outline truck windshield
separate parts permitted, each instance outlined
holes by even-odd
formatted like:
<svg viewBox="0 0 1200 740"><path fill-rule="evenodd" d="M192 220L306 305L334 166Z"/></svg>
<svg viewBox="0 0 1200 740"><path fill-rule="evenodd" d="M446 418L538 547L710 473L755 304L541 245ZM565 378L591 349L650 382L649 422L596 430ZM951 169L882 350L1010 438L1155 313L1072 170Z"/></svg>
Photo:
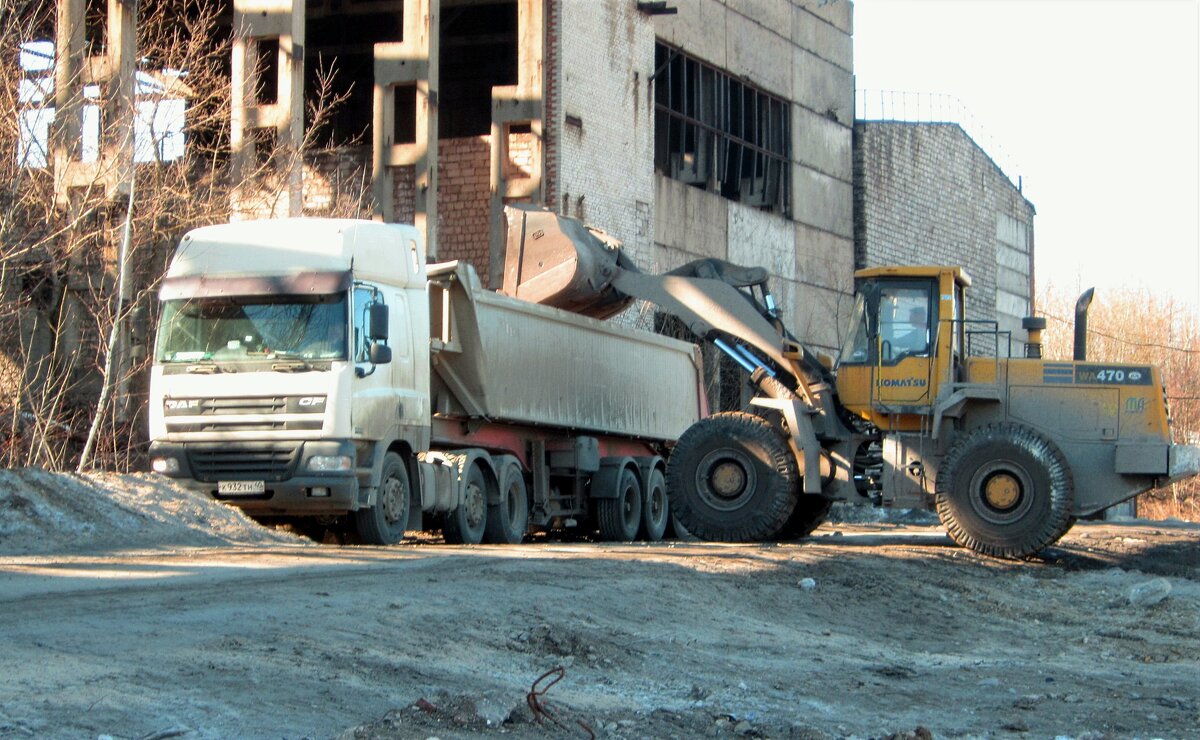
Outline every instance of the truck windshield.
<svg viewBox="0 0 1200 740"><path fill-rule="evenodd" d="M325 295L284 295L196 298L166 301L158 335L158 360L164 363L237 362L294 358L302 360L345 360L348 355L346 332L348 321L346 294Z"/></svg>

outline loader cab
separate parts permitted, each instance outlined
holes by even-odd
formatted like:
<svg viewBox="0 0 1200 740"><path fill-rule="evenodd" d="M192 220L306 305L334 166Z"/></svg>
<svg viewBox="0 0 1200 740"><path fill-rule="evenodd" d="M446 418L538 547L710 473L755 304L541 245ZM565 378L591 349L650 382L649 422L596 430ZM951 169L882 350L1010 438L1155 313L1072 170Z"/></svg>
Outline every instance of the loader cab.
<svg viewBox="0 0 1200 740"><path fill-rule="evenodd" d="M839 397L845 406L884 429L911 430L921 429L922 417L930 414L940 388L953 382L961 364L965 289L971 281L962 268L927 266L868 268L856 272L856 303L846 341L838 361L837 382Z"/></svg>

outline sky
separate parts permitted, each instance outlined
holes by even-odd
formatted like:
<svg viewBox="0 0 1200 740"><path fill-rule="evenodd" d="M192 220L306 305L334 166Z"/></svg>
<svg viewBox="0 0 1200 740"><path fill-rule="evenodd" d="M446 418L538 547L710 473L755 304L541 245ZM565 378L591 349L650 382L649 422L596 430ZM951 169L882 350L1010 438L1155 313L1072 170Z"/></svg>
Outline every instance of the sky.
<svg viewBox="0 0 1200 740"><path fill-rule="evenodd" d="M1107 290L1144 289L1200 310L1200 0L854 0L854 63L857 89L939 93L947 98L924 97L934 103L956 98L969 113L973 138L998 161L1034 205L1035 272L1039 291L1048 283L1072 294L1094 285L1098 302Z"/></svg>

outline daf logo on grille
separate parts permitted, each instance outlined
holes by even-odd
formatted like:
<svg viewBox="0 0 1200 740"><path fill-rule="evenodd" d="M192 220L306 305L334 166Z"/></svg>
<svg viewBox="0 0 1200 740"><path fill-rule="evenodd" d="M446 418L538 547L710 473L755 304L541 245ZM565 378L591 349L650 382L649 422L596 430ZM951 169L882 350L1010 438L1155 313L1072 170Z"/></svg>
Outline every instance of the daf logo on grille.
<svg viewBox="0 0 1200 740"><path fill-rule="evenodd" d="M164 402L165 407L170 410L186 410L200 407L201 403L200 399L166 399Z"/></svg>
<svg viewBox="0 0 1200 740"><path fill-rule="evenodd" d="M299 406L311 406L322 405L326 399L322 396L317 396L313 397L300 397L297 402Z"/></svg>

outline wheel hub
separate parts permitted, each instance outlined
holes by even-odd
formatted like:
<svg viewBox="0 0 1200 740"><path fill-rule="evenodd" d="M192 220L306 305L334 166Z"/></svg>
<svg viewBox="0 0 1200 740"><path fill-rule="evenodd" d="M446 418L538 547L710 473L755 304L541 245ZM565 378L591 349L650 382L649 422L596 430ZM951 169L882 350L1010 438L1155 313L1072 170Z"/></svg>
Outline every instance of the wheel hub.
<svg viewBox="0 0 1200 740"><path fill-rule="evenodd" d="M1020 483L1015 477L1004 471L991 477L984 486L984 498L990 506L1000 511L1005 511L1016 505L1020 498Z"/></svg>
<svg viewBox="0 0 1200 740"><path fill-rule="evenodd" d="M482 489L477 485L473 483L468 485L465 497L462 505L465 507L466 520L471 527L475 527L482 523L486 514L486 510L485 497Z"/></svg>
<svg viewBox="0 0 1200 740"><path fill-rule="evenodd" d="M744 471L735 461L726 461L716 466L712 473L711 480L714 491L719 495L726 497L734 496L745 487L746 476Z"/></svg>
<svg viewBox="0 0 1200 740"><path fill-rule="evenodd" d="M390 523L394 523L398 521L401 515L402 506L400 496L400 485L394 478L390 478L385 482L380 496L385 519Z"/></svg>
<svg viewBox="0 0 1200 740"><path fill-rule="evenodd" d="M711 452L703 458L696 471L696 488L701 498L712 508L723 511L734 511L746 505L753 496L758 484L756 470L753 462L739 450L731 449L720 449Z"/></svg>

